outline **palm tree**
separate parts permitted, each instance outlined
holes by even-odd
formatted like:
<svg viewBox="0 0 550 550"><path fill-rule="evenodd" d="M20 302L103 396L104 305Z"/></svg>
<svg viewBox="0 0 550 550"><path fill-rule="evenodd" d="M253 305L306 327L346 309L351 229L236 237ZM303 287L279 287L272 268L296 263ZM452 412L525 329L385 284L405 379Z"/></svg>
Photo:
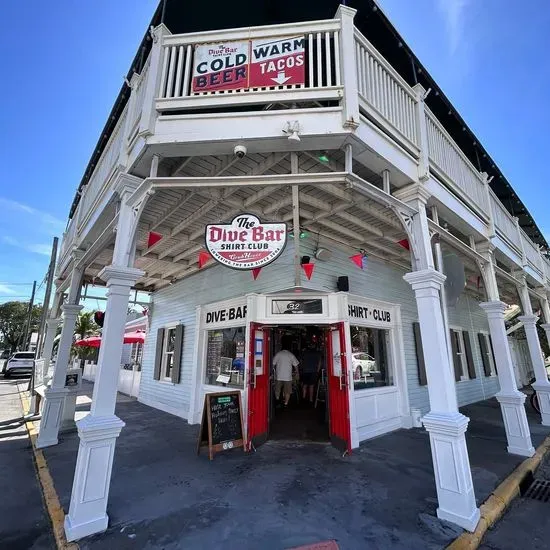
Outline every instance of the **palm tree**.
<svg viewBox="0 0 550 550"><path fill-rule="evenodd" d="M76 320L74 332L76 340L80 340L99 333L99 328L94 319L94 312L81 312ZM75 346L74 348L75 354L81 359L81 368L84 368L84 362L94 351L92 348L79 346Z"/></svg>

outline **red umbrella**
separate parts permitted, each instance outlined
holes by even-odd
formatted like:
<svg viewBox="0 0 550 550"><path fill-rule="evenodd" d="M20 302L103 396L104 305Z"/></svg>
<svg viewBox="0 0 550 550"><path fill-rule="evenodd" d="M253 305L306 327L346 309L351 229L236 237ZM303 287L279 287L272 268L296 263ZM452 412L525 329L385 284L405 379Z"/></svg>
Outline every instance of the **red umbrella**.
<svg viewBox="0 0 550 550"><path fill-rule="evenodd" d="M92 336L79 340L77 340L74 344L75 346L90 347L100 347L101 343L101 337L99 336Z"/></svg>
<svg viewBox="0 0 550 550"><path fill-rule="evenodd" d="M138 343L143 344L145 340L145 331L137 330L138 331L129 332L124 334L124 344L129 344ZM86 347L100 347L101 343L101 336L91 336L77 341L73 344L76 346Z"/></svg>
<svg viewBox="0 0 550 550"><path fill-rule="evenodd" d="M125 344L129 344L138 343L143 344L145 340L145 331L141 330L136 330L138 331L129 332L124 334L124 342Z"/></svg>

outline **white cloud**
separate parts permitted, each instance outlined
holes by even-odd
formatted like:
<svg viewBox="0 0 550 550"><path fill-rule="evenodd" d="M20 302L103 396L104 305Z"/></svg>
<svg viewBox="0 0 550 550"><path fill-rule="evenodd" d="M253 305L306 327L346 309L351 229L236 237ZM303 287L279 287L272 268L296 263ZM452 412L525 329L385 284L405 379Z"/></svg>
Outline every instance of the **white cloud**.
<svg viewBox="0 0 550 550"><path fill-rule="evenodd" d="M22 212L34 216L41 222L56 228L57 229L64 229L66 224L64 221L57 218L46 212L34 208L26 204L2 197L0 197L0 208L5 208L14 211Z"/></svg>
<svg viewBox="0 0 550 550"><path fill-rule="evenodd" d="M38 254L49 256L51 255L51 245L46 244L34 243L21 243L16 239L10 236L2 236L1 239L5 244L19 248L19 249Z"/></svg>
<svg viewBox="0 0 550 550"><path fill-rule="evenodd" d="M16 291L8 286L4 284L0 283L0 294L5 294L12 295L16 294Z"/></svg>
<svg viewBox="0 0 550 550"><path fill-rule="evenodd" d="M437 0L438 8L443 15L448 33L450 53L452 56L456 53L464 37L465 26L464 25L464 14L470 3L470 0Z"/></svg>

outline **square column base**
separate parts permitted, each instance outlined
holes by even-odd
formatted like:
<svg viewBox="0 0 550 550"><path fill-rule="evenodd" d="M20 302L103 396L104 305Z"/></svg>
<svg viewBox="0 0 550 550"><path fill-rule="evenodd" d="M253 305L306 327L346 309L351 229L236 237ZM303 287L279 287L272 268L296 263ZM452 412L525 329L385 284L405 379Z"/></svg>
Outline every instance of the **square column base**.
<svg viewBox="0 0 550 550"><path fill-rule="evenodd" d="M500 392L495 396L500 404L508 443L507 449L509 453L529 457L535 455L535 449L532 444L530 431L525 410L524 403L526 398L525 394L519 392L509 393Z"/></svg>
<svg viewBox="0 0 550 550"><path fill-rule="evenodd" d="M532 388L537 392L537 396L541 412L541 423L546 426L550 426L550 383L541 383L537 382L532 384Z"/></svg>
<svg viewBox="0 0 550 550"><path fill-rule="evenodd" d="M72 389L68 389L67 394L65 398L64 405L62 420L60 428L61 433L73 432L77 430L75 421L76 403L78 393L78 389L70 388Z"/></svg>
<svg viewBox="0 0 550 550"><path fill-rule="evenodd" d="M61 424L65 398L68 391L64 388L50 388L46 389L44 394L45 402L41 419L39 433L36 444L37 448L42 448L58 444L58 435Z"/></svg>
<svg viewBox="0 0 550 550"><path fill-rule="evenodd" d="M480 513L476 503L465 436L469 419L458 412L430 412L422 418L422 422L430 436L430 440L437 493L439 506L437 510L438 517L456 524L470 531L474 531L480 517Z"/></svg>
<svg viewBox="0 0 550 550"><path fill-rule="evenodd" d="M65 519L65 533L68 541L73 541L79 538L103 531L107 528L108 518L106 512L112 469L116 440L124 426L124 422L114 415L106 416L95 416L91 413L76 423L78 430L80 441L73 483L69 512Z"/></svg>
<svg viewBox="0 0 550 550"><path fill-rule="evenodd" d="M73 525L69 516L65 516L64 524L64 528L67 540L68 541L74 541L90 535L102 532L106 530L108 526L108 515L106 514L102 517L94 520L87 523L83 523L78 525Z"/></svg>

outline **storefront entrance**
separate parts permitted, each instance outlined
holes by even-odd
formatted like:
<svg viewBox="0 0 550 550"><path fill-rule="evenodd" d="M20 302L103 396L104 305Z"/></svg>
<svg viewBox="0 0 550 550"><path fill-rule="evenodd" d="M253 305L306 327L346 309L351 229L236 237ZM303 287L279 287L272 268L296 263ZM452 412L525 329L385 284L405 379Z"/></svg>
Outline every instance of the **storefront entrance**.
<svg viewBox="0 0 550 550"><path fill-rule="evenodd" d="M251 323L250 384L248 391L248 448L256 448L268 439L288 439L308 441L330 441L342 452L351 452L351 443L345 341L345 331L344 322L333 325L281 325L273 326Z"/></svg>

